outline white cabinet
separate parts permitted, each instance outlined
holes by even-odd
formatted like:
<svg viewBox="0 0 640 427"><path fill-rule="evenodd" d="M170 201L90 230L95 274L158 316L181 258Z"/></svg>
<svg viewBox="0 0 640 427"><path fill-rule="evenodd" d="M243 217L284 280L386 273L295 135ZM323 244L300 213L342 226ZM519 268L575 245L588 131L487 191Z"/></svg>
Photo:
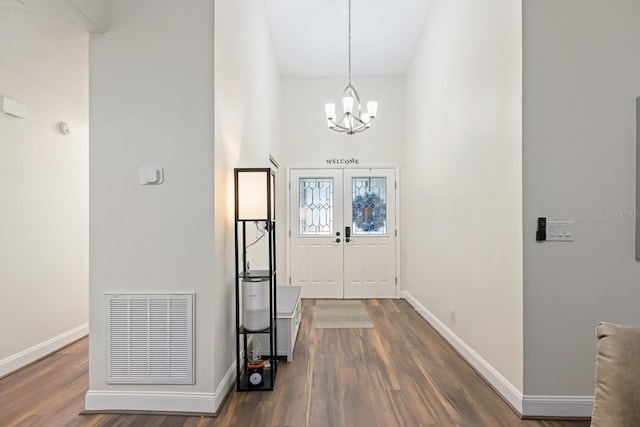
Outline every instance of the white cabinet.
<svg viewBox="0 0 640 427"><path fill-rule="evenodd" d="M277 309L276 332L277 336L276 353L277 356L285 356L288 362L293 360L293 352L301 318L301 292L302 288L299 286L278 286L276 294L276 305ZM265 337L258 337L262 343Z"/></svg>

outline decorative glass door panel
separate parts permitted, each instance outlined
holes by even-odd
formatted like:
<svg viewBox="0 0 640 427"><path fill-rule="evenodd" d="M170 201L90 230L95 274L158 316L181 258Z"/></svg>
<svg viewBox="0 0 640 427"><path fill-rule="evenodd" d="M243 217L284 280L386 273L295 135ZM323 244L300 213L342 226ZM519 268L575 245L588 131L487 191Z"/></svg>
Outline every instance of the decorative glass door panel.
<svg viewBox="0 0 640 427"><path fill-rule="evenodd" d="M332 235L334 227L334 202L333 191L334 185L333 178L299 178L299 187L299 234L308 236L315 235Z"/></svg>
<svg viewBox="0 0 640 427"><path fill-rule="evenodd" d="M395 220L395 169L357 169L335 170L330 169L302 170L295 169L290 171L291 195L291 224L290 265L291 285L302 285L304 298L373 298L396 297Z"/></svg>
<svg viewBox="0 0 640 427"><path fill-rule="evenodd" d="M387 235L387 192L386 188L387 184L385 177L360 177L356 178L352 178L352 229L354 235Z"/></svg>

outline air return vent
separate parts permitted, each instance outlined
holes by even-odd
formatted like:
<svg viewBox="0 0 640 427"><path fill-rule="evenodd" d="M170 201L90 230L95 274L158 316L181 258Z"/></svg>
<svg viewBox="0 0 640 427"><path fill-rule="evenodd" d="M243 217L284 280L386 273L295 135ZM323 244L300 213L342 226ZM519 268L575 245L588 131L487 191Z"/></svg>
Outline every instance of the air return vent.
<svg viewBox="0 0 640 427"><path fill-rule="evenodd" d="M193 353L193 306L194 294L106 294L106 341L107 383L146 384L194 384Z"/></svg>

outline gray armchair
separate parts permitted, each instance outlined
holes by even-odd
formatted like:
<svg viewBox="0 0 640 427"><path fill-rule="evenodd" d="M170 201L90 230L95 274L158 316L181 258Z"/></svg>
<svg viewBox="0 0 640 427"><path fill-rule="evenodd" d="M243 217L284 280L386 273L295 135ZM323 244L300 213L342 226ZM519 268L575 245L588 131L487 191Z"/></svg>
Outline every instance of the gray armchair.
<svg viewBox="0 0 640 427"><path fill-rule="evenodd" d="M626 326L602 322L596 328L597 339L596 374L595 401L591 423L591 427L640 427L640 327Z"/></svg>

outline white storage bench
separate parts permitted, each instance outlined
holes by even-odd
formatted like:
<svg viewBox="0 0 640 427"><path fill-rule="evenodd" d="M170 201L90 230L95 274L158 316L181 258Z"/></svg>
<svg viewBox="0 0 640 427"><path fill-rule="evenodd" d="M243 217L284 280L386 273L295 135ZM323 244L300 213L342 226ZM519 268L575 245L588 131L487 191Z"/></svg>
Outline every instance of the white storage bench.
<svg viewBox="0 0 640 427"><path fill-rule="evenodd" d="M301 318L301 292L302 288L299 286L278 286L276 290L276 306L277 310L276 331L277 335L276 356L286 356L286 361L289 362L293 360L293 353L300 322ZM261 345L264 350L268 347L268 336L260 336Z"/></svg>
<svg viewBox="0 0 640 427"><path fill-rule="evenodd" d="M301 292L302 288L299 286L278 286L276 295L277 299L277 356L286 356L287 361L293 360L293 352L301 318Z"/></svg>

